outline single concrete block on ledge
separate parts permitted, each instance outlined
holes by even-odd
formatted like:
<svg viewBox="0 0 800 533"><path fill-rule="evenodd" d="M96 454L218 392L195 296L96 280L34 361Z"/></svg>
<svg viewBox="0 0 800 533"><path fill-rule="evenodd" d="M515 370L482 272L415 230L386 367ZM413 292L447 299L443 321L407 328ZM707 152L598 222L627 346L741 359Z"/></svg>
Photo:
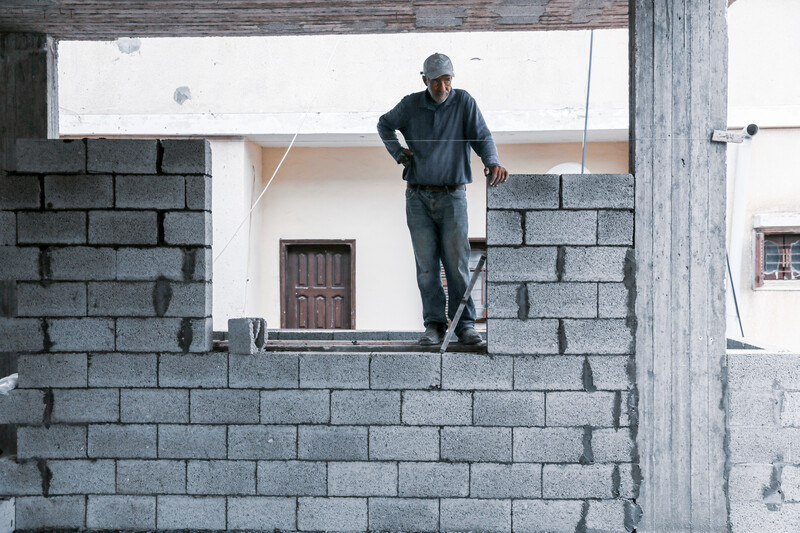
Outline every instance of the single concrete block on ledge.
<svg viewBox="0 0 800 533"><path fill-rule="evenodd" d="M265 352L265 348L268 337L266 320L262 318L254 317L256 318L237 318L228 320L228 324L229 344L228 349L229 353L238 354L255 354Z"/></svg>
<svg viewBox="0 0 800 533"><path fill-rule="evenodd" d="M166 174L200 174L211 175L211 150L209 142L204 139L188 139L176 140L161 140L163 152L161 171Z"/></svg>
<svg viewBox="0 0 800 533"><path fill-rule="evenodd" d="M101 173L105 172L122 173L155 174L157 170L157 141L140 139L88 139L87 146L88 153L87 160L87 170L91 173Z"/></svg>

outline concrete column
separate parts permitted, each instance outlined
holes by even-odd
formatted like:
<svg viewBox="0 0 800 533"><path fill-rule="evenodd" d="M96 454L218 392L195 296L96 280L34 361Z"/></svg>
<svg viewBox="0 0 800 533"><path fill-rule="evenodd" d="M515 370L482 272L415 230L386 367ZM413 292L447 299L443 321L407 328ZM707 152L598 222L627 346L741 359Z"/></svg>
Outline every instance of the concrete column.
<svg viewBox="0 0 800 533"><path fill-rule="evenodd" d="M0 172L4 172L14 159L14 143L17 138L58 138L58 113L56 53L55 39L44 34L28 33L0 33Z"/></svg>
<svg viewBox="0 0 800 533"><path fill-rule="evenodd" d="M712 130L726 128L727 86L727 53L726 0L630 0L631 169L635 176L636 314L637 318L636 353L639 420L637 440L642 476L638 501L644 513L637 531L727 531L725 391L726 387L725 330L725 194L726 164L725 145L710 142Z"/></svg>

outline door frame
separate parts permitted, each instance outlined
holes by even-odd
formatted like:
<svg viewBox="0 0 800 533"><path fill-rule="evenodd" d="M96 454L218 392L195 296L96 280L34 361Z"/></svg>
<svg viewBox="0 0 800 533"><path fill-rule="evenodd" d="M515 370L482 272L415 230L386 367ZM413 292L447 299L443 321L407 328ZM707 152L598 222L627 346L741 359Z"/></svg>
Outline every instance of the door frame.
<svg viewBox="0 0 800 533"><path fill-rule="evenodd" d="M356 272L355 239L280 239L280 297L280 303L281 329L286 329L286 315L287 311L284 298L286 286L286 266L288 255L287 247L298 245L325 246L335 245L348 247L350 255L350 325L351 329L356 329Z"/></svg>

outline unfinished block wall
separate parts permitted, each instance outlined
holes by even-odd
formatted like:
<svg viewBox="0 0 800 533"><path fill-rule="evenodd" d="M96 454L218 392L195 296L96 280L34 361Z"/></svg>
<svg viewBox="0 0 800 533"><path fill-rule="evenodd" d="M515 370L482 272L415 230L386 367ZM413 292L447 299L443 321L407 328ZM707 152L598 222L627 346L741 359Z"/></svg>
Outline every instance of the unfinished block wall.
<svg viewBox="0 0 800 533"><path fill-rule="evenodd" d="M512 370L504 402L526 402L530 419L510 418L509 425L521 426L512 428L513 461L535 462L542 490L533 499L511 501L514 530L603 531L632 530L638 520L638 459L635 446L637 411L634 358L635 298L635 268L633 252L634 180L632 175L513 175L506 185L488 189L487 216L488 347L495 366L500 360ZM550 518L542 509L560 509L558 520L548 525Z"/></svg>
<svg viewBox="0 0 800 533"><path fill-rule="evenodd" d="M115 528L147 523L131 521L151 500L114 494L141 492L134 481L153 468L170 469L170 465L137 460L157 457L158 422L187 422L188 391L170 387L184 367L211 349L211 218L210 149L204 140L17 140L15 165L0 181L0 351L16 361L20 387L0 399L0 424L17 424L17 462L4 460L0 469L0 493L16 495L17 529L94 526Z"/></svg>

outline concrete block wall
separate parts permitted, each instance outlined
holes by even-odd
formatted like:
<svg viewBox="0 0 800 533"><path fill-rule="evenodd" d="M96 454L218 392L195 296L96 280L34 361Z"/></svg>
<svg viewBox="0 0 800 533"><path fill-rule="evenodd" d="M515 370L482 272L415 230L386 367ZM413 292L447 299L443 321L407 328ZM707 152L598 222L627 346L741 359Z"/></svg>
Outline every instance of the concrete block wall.
<svg viewBox="0 0 800 533"><path fill-rule="evenodd" d="M729 456L728 491L732 532L739 533L758 531L795 532L800 530L800 354L737 350L728 352L728 404Z"/></svg>
<svg viewBox="0 0 800 533"><path fill-rule="evenodd" d="M211 350L211 275L210 148L204 140L17 140L15 165L0 180L0 352L15 362L19 376L19 388L0 398L0 424L17 428L16 461L5 459L0 464L0 493L16 495L17 528L84 527L88 515L95 526L124 527L147 524L148 499L119 500L118 490L137 492L135 480L116 482L115 476L131 469L136 460L157 457L157 426L147 423L164 420L186 422L182 405L189 403L187 390L148 390L182 373L167 361L194 358Z"/></svg>

